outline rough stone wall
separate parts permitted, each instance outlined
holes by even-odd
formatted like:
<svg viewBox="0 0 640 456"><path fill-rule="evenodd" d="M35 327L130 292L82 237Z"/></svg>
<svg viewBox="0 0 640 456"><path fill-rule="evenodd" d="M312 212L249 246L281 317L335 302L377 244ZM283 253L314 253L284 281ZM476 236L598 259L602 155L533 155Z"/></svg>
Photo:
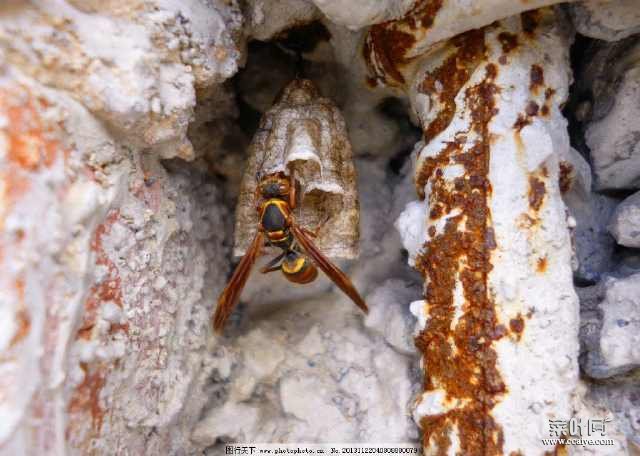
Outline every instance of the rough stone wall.
<svg viewBox="0 0 640 456"><path fill-rule="evenodd" d="M194 151L186 133L196 114L197 96L219 91L221 103L197 114L207 121L232 115L221 82L235 72L242 54L237 39L241 18L237 6L226 3L117 2L11 2L0 7L0 39L2 66L2 126L0 204L0 242L2 279L0 440L3 454L127 453L133 454L192 451L189 434L209 396L205 388L211 357L206 347L211 300L206 292L224 285L228 265L216 260L228 256L227 238L231 226L221 187L207 174L205 164L161 164L158 159L171 157L194 158Z"/></svg>
<svg viewBox="0 0 640 456"><path fill-rule="evenodd" d="M576 2L535 13L529 11L558 1L181 0L9 0L0 6L0 454L218 454L226 441L341 442L424 442L427 453L500 454L623 454L640 446L638 320L640 275L637 154L638 18L633 0ZM213 305L233 266L233 215L250 139L280 90L298 74L310 79L343 113L355 159L360 199L360 257L342 265L372 309L366 318L323 277L310 286L294 286L279 277L253 275L223 337L215 337L208 328ZM604 417L611 411L615 419L607 433L616 443L609 447L543 448L549 418ZM573 24L579 33L569 65Z"/></svg>
<svg viewBox="0 0 640 456"><path fill-rule="evenodd" d="M575 147L589 162L593 171L593 184L588 177L581 179L587 191L571 188L564 194L568 207L576 220L575 239L580 267L577 272L578 284L577 290L581 300L581 366L589 383L588 396L594 403L607 406L628 437L632 454L640 450L639 421L640 400L637 371L639 365L637 324L640 259L637 249L637 235L640 231L637 219L639 182L638 161L637 106L632 102L638 98L638 7L631 2L618 0L606 3L596 1L573 5L569 10L579 33L596 39L586 40L581 61L575 72L576 84L569 105L574 127ZM566 168L577 175L579 167L574 164Z"/></svg>

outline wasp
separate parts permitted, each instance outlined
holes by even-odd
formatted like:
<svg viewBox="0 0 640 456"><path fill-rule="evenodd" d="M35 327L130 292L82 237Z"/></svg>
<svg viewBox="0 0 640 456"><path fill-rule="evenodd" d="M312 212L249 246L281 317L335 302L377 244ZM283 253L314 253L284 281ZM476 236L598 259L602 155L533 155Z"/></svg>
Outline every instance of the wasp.
<svg viewBox="0 0 640 456"><path fill-rule="evenodd" d="M213 318L213 327L219 333L238 301L255 263L265 245L280 248L283 252L261 269L262 273L281 271L286 279L293 283L306 284L315 280L320 269L361 309L367 314L368 309L364 301L348 277L342 271L323 255L311 239L316 233L296 224L293 214L296 204L296 188L293 173L289 176L281 172L262 177L257 187L256 195L259 202L257 209L259 216L258 230L251 244L236 268L230 280L219 297L215 314Z"/></svg>

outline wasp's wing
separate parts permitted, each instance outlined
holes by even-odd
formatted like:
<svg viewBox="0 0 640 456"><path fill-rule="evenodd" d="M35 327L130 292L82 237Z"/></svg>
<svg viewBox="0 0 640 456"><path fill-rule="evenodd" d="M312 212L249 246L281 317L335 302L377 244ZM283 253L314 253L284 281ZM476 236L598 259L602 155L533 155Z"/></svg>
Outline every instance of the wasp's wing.
<svg viewBox="0 0 640 456"><path fill-rule="evenodd" d="M354 303L366 313L368 309L364 301L357 291L348 277L336 266L327 258L323 255L301 228L292 223L291 230L299 244L303 247L306 252L323 272L348 296L352 299Z"/></svg>
<svg viewBox="0 0 640 456"><path fill-rule="evenodd" d="M218 300L217 308L213 320L213 326L216 331L220 332L233 309L237 303L255 262L261 251L264 239L261 231L258 231L251 245L250 245L242 259L236 268L230 280Z"/></svg>

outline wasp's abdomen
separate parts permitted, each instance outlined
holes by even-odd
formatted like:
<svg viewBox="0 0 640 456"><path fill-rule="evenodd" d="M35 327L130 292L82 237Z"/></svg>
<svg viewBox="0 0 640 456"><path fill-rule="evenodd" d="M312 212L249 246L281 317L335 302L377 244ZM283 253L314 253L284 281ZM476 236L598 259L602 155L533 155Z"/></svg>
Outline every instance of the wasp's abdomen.
<svg viewBox="0 0 640 456"><path fill-rule="evenodd" d="M317 268L304 256L297 256L291 259L287 258L282 265L282 271L285 277L291 282L301 284L306 284L315 280L318 274Z"/></svg>

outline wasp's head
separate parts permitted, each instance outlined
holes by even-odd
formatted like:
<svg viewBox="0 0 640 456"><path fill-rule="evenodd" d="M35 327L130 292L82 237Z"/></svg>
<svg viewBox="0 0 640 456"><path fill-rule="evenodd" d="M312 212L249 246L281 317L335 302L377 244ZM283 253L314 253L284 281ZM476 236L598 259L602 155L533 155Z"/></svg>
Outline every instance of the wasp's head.
<svg viewBox="0 0 640 456"><path fill-rule="evenodd" d="M262 179L259 185L261 195L265 198L283 198L289 195L291 189L290 187L290 183L287 177L282 174L274 174L266 177Z"/></svg>

